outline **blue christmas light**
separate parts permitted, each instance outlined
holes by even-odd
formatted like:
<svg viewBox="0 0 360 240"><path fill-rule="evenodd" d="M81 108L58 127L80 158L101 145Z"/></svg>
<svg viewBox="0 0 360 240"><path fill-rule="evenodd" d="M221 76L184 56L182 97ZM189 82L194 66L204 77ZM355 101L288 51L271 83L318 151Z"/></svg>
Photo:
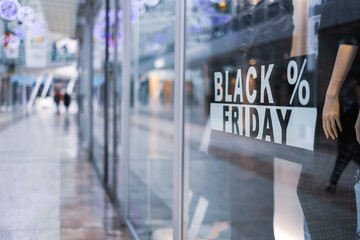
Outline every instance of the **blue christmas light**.
<svg viewBox="0 0 360 240"><path fill-rule="evenodd" d="M210 0L210 2L218 4L218 3L225 2L225 0Z"/></svg>
<svg viewBox="0 0 360 240"><path fill-rule="evenodd" d="M0 17L6 20L11 21L16 19L18 12L19 11L21 7L17 0L2 0L0 3Z"/></svg>
<svg viewBox="0 0 360 240"><path fill-rule="evenodd" d="M167 36L163 33L157 33L156 35L155 33L154 40L155 42L161 44L162 44L166 43L167 39Z"/></svg>
<svg viewBox="0 0 360 240"><path fill-rule="evenodd" d="M122 19L122 11L120 9L117 13L118 18L119 20Z"/></svg>
<svg viewBox="0 0 360 240"><path fill-rule="evenodd" d="M114 25L115 21L115 10L112 10L108 11L108 13L109 21L110 25ZM104 20L102 21L106 22L106 10L104 10L106 9L102 10L100 14L99 19Z"/></svg>
<svg viewBox="0 0 360 240"><path fill-rule="evenodd" d="M109 10L108 16L109 14L109 22L111 26L115 24L115 11L113 8L110 12Z"/></svg>
<svg viewBox="0 0 360 240"><path fill-rule="evenodd" d="M14 34L19 38L21 39L25 38L26 34L26 30L21 27L19 27L14 30Z"/></svg>

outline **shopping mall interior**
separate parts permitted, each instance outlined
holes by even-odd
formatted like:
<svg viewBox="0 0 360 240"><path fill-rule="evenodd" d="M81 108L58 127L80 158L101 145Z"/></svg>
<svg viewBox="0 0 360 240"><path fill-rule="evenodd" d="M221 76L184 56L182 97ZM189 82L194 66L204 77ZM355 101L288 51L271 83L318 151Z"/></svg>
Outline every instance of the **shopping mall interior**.
<svg viewBox="0 0 360 240"><path fill-rule="evenodd" d="M360 239L360 53L360 1L356 0L0 0L0 240L213 240L341 240Z"/></svg>

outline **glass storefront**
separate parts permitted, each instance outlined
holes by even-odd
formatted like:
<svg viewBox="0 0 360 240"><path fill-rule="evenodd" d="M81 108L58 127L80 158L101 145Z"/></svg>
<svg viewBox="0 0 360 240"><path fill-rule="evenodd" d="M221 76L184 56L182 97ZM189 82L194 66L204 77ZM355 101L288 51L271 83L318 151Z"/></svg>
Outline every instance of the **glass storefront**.
<svg viewBox="0 0 360 240"><path fill-rule="evenodd" d="M360 121L359 112L360 90L360 60L358 48L360 41L360 0L189 0L177 2L173 0L126 0L117 2L108 0L108 21L104 4L95 22L93 56L93 125L94 159L103 177L107 176L111 192L116 193L124 221L137 239L187 239L191 240L208 239L285 239L357 239L360 231L360 187L359 183ZM120 148L123 134L128 137L129 148ZM125 118L129 122L128 129L119 129ZM129 75L123 75L123 66L129 66ZM107 23L109 27L107 38L103 33ZM118 166L114 160L114 153L118 158ZM127 91L129 98L119 92Z"/></svg>

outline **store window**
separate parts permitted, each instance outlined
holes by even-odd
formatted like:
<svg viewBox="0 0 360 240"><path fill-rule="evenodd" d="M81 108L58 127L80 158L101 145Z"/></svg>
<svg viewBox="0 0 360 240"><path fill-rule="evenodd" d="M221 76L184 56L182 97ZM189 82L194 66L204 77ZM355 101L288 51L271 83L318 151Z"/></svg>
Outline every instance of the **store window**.
<svg viewBox="0 0 360 240"><path fill-rule="evenodd" d="M130 141L129 158L129 220L140 239L146 240L167 239L172 237L172 229L173 157L174 139L173 135L174 123L173 118L174 49L174 32L175 0L152 0L138 1L131 1L131 63L132 63L130 84L131 92L129 137Z"/></svg>
<svg viewBox="0 0 360 240"><path fill-rule="evenodd" d="M358 120L360 67L359 50L360 2L347 0L311 0L307 1L283 0L188 0L186 18L185 130L185 187L185 203L188 239L355 239L359 231L358 222L360 188L358 183L360 120Z"/></svg>

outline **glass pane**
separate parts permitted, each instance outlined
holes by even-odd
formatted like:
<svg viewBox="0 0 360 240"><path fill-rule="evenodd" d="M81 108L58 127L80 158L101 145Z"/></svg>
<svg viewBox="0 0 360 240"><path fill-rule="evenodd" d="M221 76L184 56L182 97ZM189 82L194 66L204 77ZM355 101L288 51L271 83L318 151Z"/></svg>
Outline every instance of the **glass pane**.
<svg viewBox="0 0 360 240"><path fill-rule="evenodd" d="M174 1L170 0L156 1L145 0L147 1L131 1L132 50L131 54L132 58L131 100L130 133L129 210L129 219L141 239L166 239L172 236L172 199L173 123L173 93L174 63L173 59L174 49Z"/></svg>
<svg viewBox="0 0 360 240"><path fill-rule="evenodd" d="M104 1L101 9L96 17L93 33L94 42L93 43L94 50L93 51L93 66L94 70L93 87L93 151L95 164L102 176L104 173L104 163L105 125L104 113L105 109L105 60L106 28L106 10L105 1Z"/></svg>
<svg viewBox="0 0 360 240"><path fill-rule="evenodd" d="M360 146L356 139L360 132L356 123L359 110L359 87L360 59L358 54L360 17L360 2L347 0L309 1L275 0L188 0L186 18L186 121L185 127L186 139L185 153L187 184L186 194L189 198L187 217L188 221L188 239L349 239L356 239L358 226L358 211L360 189L358 181L359 150ZM342 125L342 133L336 125L336 118ZM322 127L331 136L326 138Z"/></svg>
<svg viewBox="0 0 360 240"><path fill-rule="evenodd" d="M115 92L116 91L117 98L116 99L116 103L113 110L117 112L113 114L113 117L116 122L116 131L113 131L117 140L116 145L114 149L117 155L117 163L114 167L116 174L116 188L118 201L119 203L121 188L121 170L120 165L121 167L120 161L122 161L121 148L121 135L122 113L121 115L122 107L121 109L122 101L121 93L122 89L122 66L123 56L122 52L123 46L123 25L124 23L122 17L122 10L121 1L117 0L119 9L117 9L116 17L118 18L117 34L114 33L114 39L116 39L114 51L116 70L115 68L116 73L114 76L114 82L115 86L113 86Z"/></svg>

